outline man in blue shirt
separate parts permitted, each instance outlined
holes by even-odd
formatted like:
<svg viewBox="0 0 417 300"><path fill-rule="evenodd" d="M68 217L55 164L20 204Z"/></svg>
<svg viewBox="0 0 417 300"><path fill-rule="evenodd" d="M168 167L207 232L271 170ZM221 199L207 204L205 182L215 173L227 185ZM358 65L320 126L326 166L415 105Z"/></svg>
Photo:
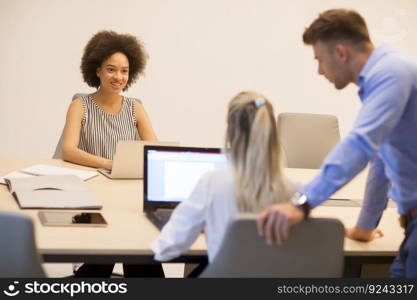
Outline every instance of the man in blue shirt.
<svg viewBox="0 0 417 300"><path fill-rule="evenodd" d="M370 40L365 20L356 12L350 10L334 9L322 13L304 32L303 39L305 44L312 45L318 64L318 73L324 76L338 89L344 89L350 82L358 85L362 107L351 131L332 151L326 158L318 175L309 183L301 188L290 203L269 206L258 218L258 228L269 244L282 242L288 234L289 227L300 222L308 216L309 211L327 199L336 191L347 183L370 163L370 167L363 205L356 226L347 230L347 236L353 239L370 242L376 235L383 234L376 228L390 197L396 202L406 235L391 269L391 277L417 277L417 64L409 58L384 46L375 48Z"/></svg>

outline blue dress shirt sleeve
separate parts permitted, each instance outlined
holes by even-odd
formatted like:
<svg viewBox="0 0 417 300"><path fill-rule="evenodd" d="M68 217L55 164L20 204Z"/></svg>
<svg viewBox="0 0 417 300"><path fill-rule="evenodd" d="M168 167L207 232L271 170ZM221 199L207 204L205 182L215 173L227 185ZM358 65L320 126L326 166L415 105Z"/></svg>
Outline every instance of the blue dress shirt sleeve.
<svg viewBox="0 0 417 300"><path fill-rule="evenodd" d="M375 156L371 163L367 179L364 201L362 207L356 226L365 230L372 230L377 227L378 224L382 215L382 212L386 207L388 199L388 190L391 184L385 174L385 168L381 159L377 156Z"/></svg>
<svg viewBox="0 0 417 300"><path fill-rule="evenodd" d="M359 81L360 89L359 94L363 102L363 104L353 128L344 140L340 141L326 158L319 174L309 183L300 189L300 192L307 196L309 204L313 207L318 205L327 199L340 188L347 183L366 166L366 165L375 155L380 146L385 142L394 128L401 118L412 90L412 82L406 69L391 65L388 73L386 68L378 72L374 72L369 78L364 77L360 77Z"/></svg>

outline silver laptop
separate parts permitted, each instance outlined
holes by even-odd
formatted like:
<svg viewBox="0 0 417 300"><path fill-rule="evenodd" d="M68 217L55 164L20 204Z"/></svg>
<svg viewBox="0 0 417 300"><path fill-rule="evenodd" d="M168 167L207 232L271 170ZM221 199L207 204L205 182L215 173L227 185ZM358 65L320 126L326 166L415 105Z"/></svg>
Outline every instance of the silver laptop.
<svg viewBox="0 0 417 300"><path fill-rule="evenodd" d="M227 168L228 164L226 156L219 148L183 147L151 146L145 146L144 155L144 183L143 209L147 217L157 228L161 229L169 219L174 208L182 201L188 198L194 187L200 178L207 172L220 169Z"/></svg>
<svg viewBox="0 0 417 300"><path fill-rule="evenodd" d="M144 158L143 150L145 145L166 146L175 146L179 145L179 142L153 141L119 141L116 146L116 150L113 159L113 164L111 170L105 169L98 169L99 172L109 178L114 179L143 179L143 156Z"/></svg>

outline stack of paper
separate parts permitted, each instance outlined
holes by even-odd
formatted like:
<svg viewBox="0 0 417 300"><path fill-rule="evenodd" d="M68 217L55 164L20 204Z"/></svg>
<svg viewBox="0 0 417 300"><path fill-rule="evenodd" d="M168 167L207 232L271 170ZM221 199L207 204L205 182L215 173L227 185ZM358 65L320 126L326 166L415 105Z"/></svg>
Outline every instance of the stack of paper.
<svg viewBox="0 0 417 300"><path fill-rule="evenodd" d="M58 167L47 165L35 165L30 167L9 173L0 178L0 184L6 184L4 179L19 178L24 178L45 175L75 175L85 180L86 180L98 175L98 173L94 171L86 171L77 169Z"/></svg>
<svg viewBox="0 0 417 300"><path fill-rule="evenodd" d="M17 201L21 208L44 208L67 209L100 209L102 206L95 198L93 193L89 190L80 177L73 175L48 175L44 176L38 176L27 178L15 178L5 179L7 185L10 191Z"/></svg>

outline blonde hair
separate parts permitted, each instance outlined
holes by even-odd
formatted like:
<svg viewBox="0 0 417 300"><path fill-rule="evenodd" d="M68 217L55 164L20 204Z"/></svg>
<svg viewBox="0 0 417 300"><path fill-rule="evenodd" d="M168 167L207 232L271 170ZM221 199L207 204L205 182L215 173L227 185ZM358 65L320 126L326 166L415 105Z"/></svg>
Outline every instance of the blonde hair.
<svg viewBox="0 0 417 300"><path fill-rule="evenodd" d="M283 185L280 157L280 146L279 139L274 112L271 103L262 95L255 92L245 91L235 96L229 103L227 120L226 147L234 172L236 202L240 212L259 212L271 203L278 203L286 200L284 183Z"/></svg>

